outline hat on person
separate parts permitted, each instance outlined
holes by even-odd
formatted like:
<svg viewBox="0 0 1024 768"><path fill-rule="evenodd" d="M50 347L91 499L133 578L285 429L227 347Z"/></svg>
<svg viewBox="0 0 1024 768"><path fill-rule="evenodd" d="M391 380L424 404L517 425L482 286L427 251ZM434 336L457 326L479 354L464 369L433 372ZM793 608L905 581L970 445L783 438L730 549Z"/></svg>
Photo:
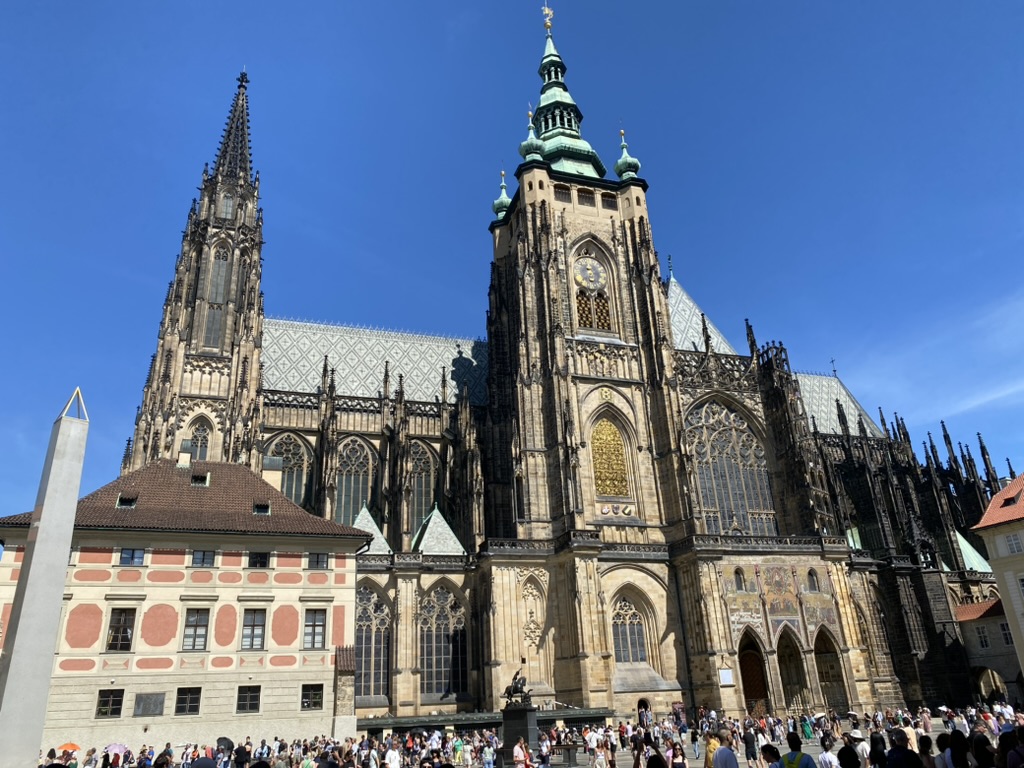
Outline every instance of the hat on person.
<svg viewBox="0 0 1024 768"><path fill-rule="evenodd" d="M854 729L849 732L849 736L853 739L863 741L864 739L862 732L858 729Z"/></svg>

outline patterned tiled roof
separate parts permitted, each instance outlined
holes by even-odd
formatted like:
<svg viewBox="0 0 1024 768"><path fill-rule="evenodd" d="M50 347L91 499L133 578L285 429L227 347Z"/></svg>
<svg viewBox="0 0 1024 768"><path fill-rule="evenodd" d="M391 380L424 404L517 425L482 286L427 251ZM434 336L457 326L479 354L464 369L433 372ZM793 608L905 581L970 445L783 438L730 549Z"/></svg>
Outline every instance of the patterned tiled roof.
<svg viewBox="0 0 1024 768"><path fill-rule="evenodd" d="M983 618L989 618L1006 615L1001 599L996 598L979 602L957 605L955 611L957 621L962 622L977 620Z"/></svg>
<svg viewBox="0 0 1024 768"><path fill-rule="evenodd" d="M176 460L164 459L125 475L82 498L78 503L75 522L75 529L99 529L302 535L366 539L368 535L363 531L315 516L301 508L245 466L219 462L193 462L190 466L178 468ZM26 527L30 524L31 512L0 519L0 529ZM254 505L269 505L269 514L255 514Z"/></svg>
<svg viewBox="0 0 1024 768"><path fill-rule="evenodd" d="M1024 520L1024 473L1010 482L1006 486L993 496L984 514L979 522L973 529L977 530L1015 521Z"/></svg>
<svg viewBox="0 0 1024 768"><path fill-rule="evenodd" d="M670 313L670 322L674 345L676 349L691 351L704 351L705 347L701 319L701 309L674 277L670 277L668 288L668 301ZM714 350L721 354L736 355L736 351L708 318L708 328Z"/></svg>
<svg viewBox="0 0 1024 768"><path fill-rule="evenodd" d="M465 549L435 504L433 509L422 524L414 539L412 549L426 555L467 555Z"/></svg>
<svg viewBox="0 0 1024 768"><path fill-rule="evenodd" d="M267 318L264 324L263 355L263 385L265 389L299 392L316 392L321 382L323 358L327 354L329 365L336 369L337 392L356 397L376 397L382 388L385 360L390 363L391 387L394 392L400 374L404 376L405 395L409 399L429 402L440 396L441 368L447 368L449 399L453 401L465 385L469 387L471 403L486 404L487 346L485 341L442 337L347 326L311 323Z"/></svg>
<svg viewBox="0 0 1024 768"><path fill-rule="evenodd" d="M808 418L813 416L820 432L840 435L841 431L836 403L837 398L842 404L852 433L857 434L857 415L862 417L869 436L879 438L884 436L882 430L872 419L838 377L821 374L796 373Z"/></svg>
<svg viewBox="0 0 1024 768"><path fill-rule="evenodd" d="M374 555L379 554L390 555L393 551L387 542L382 533L365 504L364 504L353 523L354 527L366 532L372 536L372 538L366 553Z"/></svg>

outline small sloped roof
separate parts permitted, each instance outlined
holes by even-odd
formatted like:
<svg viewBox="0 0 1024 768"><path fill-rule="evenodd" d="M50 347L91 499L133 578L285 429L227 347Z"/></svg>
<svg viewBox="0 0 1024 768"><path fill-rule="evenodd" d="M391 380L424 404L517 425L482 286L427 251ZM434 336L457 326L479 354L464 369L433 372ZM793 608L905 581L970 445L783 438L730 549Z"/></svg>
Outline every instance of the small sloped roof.
<svg viewBox="0 0 1024 768"><path fill-rule="evenodd" d="M853 434L857 434L857 420L858 414L863 420L869 437L880 438L884 436L881 429L838 377L832 375L795 372L808 418L813 416L820 432L831 434L841 434L836 401L841 401Z"/></svg>
<svg viewBox="0 0 1024 768"><path fill-rule="evenodd" d="M180 468L175 460L164 459L129 473L85 496L78 502L75 529L101 529L268 534L281 535L313 535L325 537L367 539L364 531L315 516L297 505L247 467L239 464L214 462L193 462L188 466ZM29 527L31 512L0 518L0 528ZM254 514L254 505L269 505L270 514ZM193 477L203 477L203 484L193 482Z"/></svg>
<svg viewBox="0 0 1024 768"><path fill-rule="evenodd" d="M1024 473L1013 480L993 496L984 514L978 524L974 526L973 530L978 530L1015 521L1024 520Z"/></svg>
<svg viewBox="0 0 1024 768"><path fill-rule="evenodd" d="M369 554L382 554L389 555L393 553L392 549L389 545L365 504L364 504L353 523L354 527L370 534L372 538L369 546L365 553Z"/></svg>
<svg viewBox="0 0 1024 768"><path fill-rule="evenodd" d="M423 522L413 541L412 550L417 551L425 555L452 555L465 556L467 552L445 519L435 503L434 508Z"/></svg>
<svg viewBox="0 0 1024 768"><path fill-rule="evenodd" d="M966 568L984 573L992 573L992 568L990 564L966 538L957 531L956 535L965 563Z"/></svg>
<svg viewBox="0 0 1024 768"><path fill-rule="evenodd" d="M957 621L962 622L971 621L986 618L991 618L1005 615L1005 611L1001 599L997 598L988 600L960 605L955 606L955 612Z"/></svg>

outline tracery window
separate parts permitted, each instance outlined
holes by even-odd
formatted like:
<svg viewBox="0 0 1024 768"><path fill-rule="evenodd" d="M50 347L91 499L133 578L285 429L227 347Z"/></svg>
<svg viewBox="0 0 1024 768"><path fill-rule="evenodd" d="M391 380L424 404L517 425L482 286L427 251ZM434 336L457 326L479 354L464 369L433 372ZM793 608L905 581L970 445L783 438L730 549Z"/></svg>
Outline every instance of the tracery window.
<svg viewBox="0 0 1024 768"><path fill-rule="evenodd" d="M213 259L210 264L210 282L208 294L208 301L203 344L207 347L220 347L224 323L224 303L226 294L229 271L229 250L224 244L217 248Z"/></svg>
<svg viewBox="0 0 1024 768"><path fill-rule="evenodd" d="M438 587L425 598L419 607L420 647L420 693L427 695L452 695L466 692L468 688L468 647L465 609L446 587Z"/></svg>
<svg viewBox="0 0 1024 768"><path fill-rule="evenodd" d="M210 428L209 423L204 420L199 420L193 428L191 438L192 453L194 460L201 461L207 460L209 447L210 433Z"/></svg>
<svg viewBox="0 0 1024 768"><path fill-rule="evenodd" d="M235 198L233 193L229 191L224 193L221 199L219 209L219 218L230 219L234 218L235 210Z"/></svg>
<svg viewBox="0 0 1024 768"><path fill-rule="evenodd" d="M355 696L390 696L390 663L391 611L386 602L375 592L364 584L356 589L355 642L356 667L355 672Z"/></svg>
<svg viewBox="0 0 1024 768"><path fill-rule="evenodd" d="M648 662L644 618L628 598L619 598L614 607L612 617L613 641L616 662Z"/></svg>
<svg viewBox="0 0 1024 768"><path fill-rule="evenodd" d="M593 429L591 441L596 494L600 497L611 497L626 498L630 497L625 447L622 436L618 428L607 417L598 421Z"/></svg>
<svg viewBox="0 0 1024 768"><path fill-rule="evenodd" d="M339 449L337 481L337 500L335 518L337 522L348 525L352 524L364 504L369 501L372 469L374 463L369 449L361 440L351 438L342 443Z"/></svg>
<svg viewBox="0 0 1024 768"><path fill-rule="evenodd" d="M712 400L692 410L686 418L686 437L693 454L697 484L696 491L698 504L703 514L707 533L719 534L736 526L740 532L752 535L777 535L773 504L769 485L767 463L764 447L740 413Z"/></svg>
<svg viewBox="0 0 1024 768"><path fill-rule="evenodd" d="M282 458L282 473L281 492L296 504L301 506L305 502L307 473L312 457L299 440L292 435L286 434L275 442L271 452L271 456Z"/></svg>
<svg viewBox="0 0 1024 768"><path fill-rule="evenodd" d="M436 465L433 453L423 443L415 442L411 444L409 457L410 469L410 530L415 533L429 513L433 505L434 499L434 488Z"/></svg>

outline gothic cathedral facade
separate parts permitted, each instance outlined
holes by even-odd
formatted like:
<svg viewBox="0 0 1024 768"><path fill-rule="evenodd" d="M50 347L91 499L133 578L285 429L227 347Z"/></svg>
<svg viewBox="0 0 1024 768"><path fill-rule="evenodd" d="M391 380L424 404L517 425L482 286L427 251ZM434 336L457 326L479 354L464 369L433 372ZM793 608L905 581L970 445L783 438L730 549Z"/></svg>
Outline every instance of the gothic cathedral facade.
<svg viewBox="0 0 1024 768"><path fill-rule="evenodd" d="M664 279L647 210L648 186L623 140L613 179L579 130L582 115L565 84L566 67L548 28L540 70L542 95L522 146L515 195L495 200L486 342L264 319L261 279L262 213L250 151L247 76L242 74L213 169L203 171L200 198L192 203L124 471L191 449L196 459L245 463L309 511L371 531L374 543L359 557L356 626L356 707L362 718L497 710L505 684L521 667L540 706L664 714L705 704L726 711L857 711L905 704L957 702L971 689L954 606L990 597L995 588L968 532L999 482L982 445L983 471L963 449L943 463L933 443L922 466L901 420L873 422L838 378L794 373L782 343L758 344L748 323L748 349L736 352L671 275Z"/></svg>

